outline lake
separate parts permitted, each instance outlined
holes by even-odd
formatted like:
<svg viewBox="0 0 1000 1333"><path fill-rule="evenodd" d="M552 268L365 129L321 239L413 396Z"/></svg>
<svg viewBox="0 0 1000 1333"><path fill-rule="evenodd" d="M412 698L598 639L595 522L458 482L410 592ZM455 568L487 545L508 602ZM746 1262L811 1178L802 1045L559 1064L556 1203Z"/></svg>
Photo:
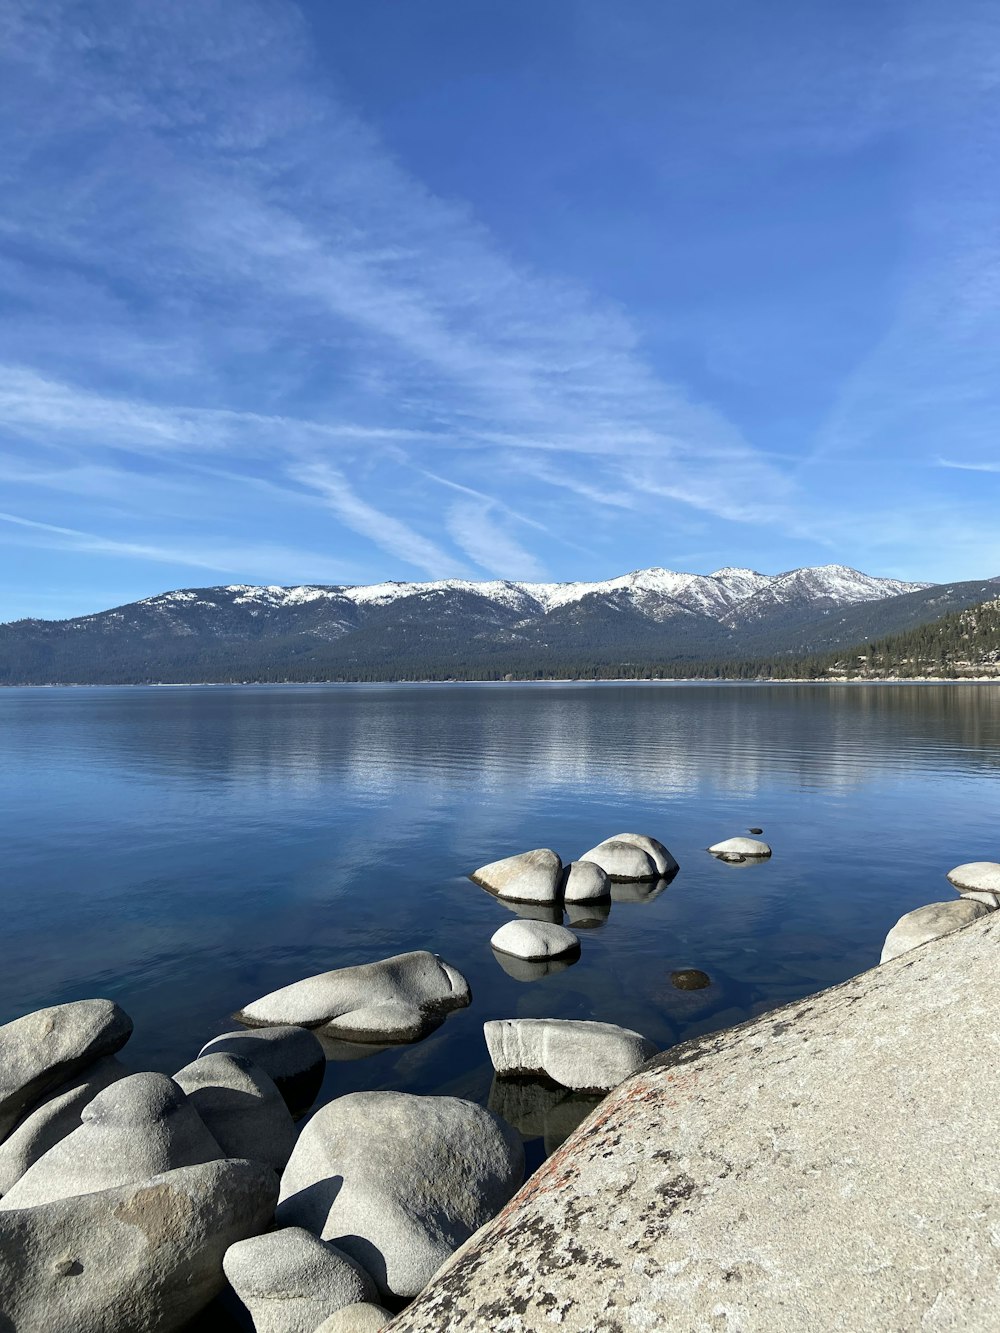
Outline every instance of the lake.
<svg viewBox="0 0 1000 1333"><path fill-rule="evenodd" d="M418 948L435 950L467 976L474 1001L421 1043L330 1061L323 1095L382 1088L466 1096L493 1104L520 1124L535 1162L584 1112L548 1089L494 1089L481 1028L486 1019L517 1016L598 1019L639 1029L662 1047L747 1018L850 977L877 962L884 936L902 912L954 895L944 876L953 865L1000 855L1000 687L984 685L716 685L548 684L45 689L0 691L6 962L0 977L0 1023L52 1003L92 996L115 998L134 1018L137 1031L123 1055L132 1067L175 1072L214 1034L233 1026L227 1015L266 992L310 974ZM610 908L588 910L578 929L583 954L573 966L526 983L506 973L488 943L513 910L465 878L478 865L530 847L551 846L568 861L612 833L646 831L666 843L682 869L658 894L620 885ZM775 853L763 864L726 865L703 849L758 826ZM677 991L669 973L685 966L706 970L713 984L700 991Z"/></svg>

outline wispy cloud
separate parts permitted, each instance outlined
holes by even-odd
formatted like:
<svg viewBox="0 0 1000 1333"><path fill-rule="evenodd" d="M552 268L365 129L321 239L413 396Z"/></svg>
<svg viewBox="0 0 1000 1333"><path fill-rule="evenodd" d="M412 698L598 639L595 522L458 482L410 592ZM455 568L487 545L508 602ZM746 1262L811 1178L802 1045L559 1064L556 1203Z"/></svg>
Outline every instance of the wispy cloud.
<svg viewBox="0 0 1000 1333"><path fill-rule="evenodd" d="M1000 462L965 462L939 458L935 461L935 466L947 469L983 473L1000 473Z"/></svg>
<svg viewBox="0 0 1000 1333"><path fill-rule="evenodd" d="M496 519L494 507L479 500L470 499L456 502L449 507L446 521L448 530L454 541L482 568L504 578L543 580L549 576L542 562L520 544Z"/></svg>

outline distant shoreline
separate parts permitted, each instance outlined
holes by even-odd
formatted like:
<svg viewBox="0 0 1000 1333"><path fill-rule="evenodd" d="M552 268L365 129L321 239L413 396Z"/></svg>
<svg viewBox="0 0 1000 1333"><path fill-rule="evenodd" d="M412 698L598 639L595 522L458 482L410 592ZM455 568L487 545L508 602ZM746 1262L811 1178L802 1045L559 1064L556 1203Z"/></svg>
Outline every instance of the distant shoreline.
<svg viewBox="0 0 1000 1333"><path fill-rule="evenodd" d="M57 690L86 689L286 688L432 686L525 686L567 685L586 686L630 685L687 686L725 686L730 687L804 685L823 687L847 685L919 685L930 684L965 685L1000 684L999 675L953 678L945 677L836 677L819 680L812 678L757 678L751 679L692 677L681 678L631 677L584 679L569 677L560 678L496 680L415 679L411 678L377 681L333 681L320 679L309 681L237 681L63 682L2 684L1 689Z"/></svg>

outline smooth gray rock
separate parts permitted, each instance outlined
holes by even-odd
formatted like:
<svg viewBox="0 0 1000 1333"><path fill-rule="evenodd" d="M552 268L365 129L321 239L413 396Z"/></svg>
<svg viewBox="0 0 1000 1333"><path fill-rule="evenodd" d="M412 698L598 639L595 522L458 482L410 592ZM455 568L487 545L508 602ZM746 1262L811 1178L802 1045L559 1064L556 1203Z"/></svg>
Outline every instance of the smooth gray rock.
<svg viewBox="0 0 1000 1333"><path fill-rule="evenodd" d="M224 1154L180 1088L164 1074L138 1073L119 1079L93 1098L83 1110L80 1126L53 1146L27 1170L0 1201L0 1211L42 1205L56 1200L134 1183L171 1170L220 1159Z"/></svg>
<svg viewBox="0 0 1000 1333"><path fill-rule="evenodd" d="M263 1028L226 1032L212 1039L199 1051L199 1056L220 1052L248 1059L272 1078L294 1118L299 1118L311 1108L321 1087L326 1069L326 1056L320 1040L314 1032L302 1026L278 1025Z"/></svg>
<svg viewBox="0 0 1000 1333"><path fill-rule="evenodd" d="M544 903L555 903L559 897L562 868L561 860L555 852L549 849L535 849L493 862L479 868L468 877L474 882L504 898L517 901Z"/></svg>
<svg viewBox="0 0 1000 1333"><path fill-rule="evenodd" d="M50 1148L80 1126L83 1109L105 1088L131 1072L112 1055L99 1060L67 1082L52 1090L47 1099L26 1115L0 1146L0 1197L8 1193L16 1181Z"/></svg>
<svg viewBox="0 0 1000 1333"><path fill-rule="evenodd" d="M943 903L932 903L905 914L897 922L887 935L880 959L883 963L939 937L965 927L992 910L984 904L961 896L961 898Z"/></svg>
<svg viewBox="0 0 1000 1333"><path fill-rule="evenodd" d="M707 850L718 859L737 862L753 859L766 859L772 855L772 851L769 845L757 839L743 836L737 836L719 842L710 846Z"/></svg>
<svg viewBox="0 0 1000 1333"><path fill-rule="evenodd" d="M21 1117L49 1092L104 1056L115 1054L127 1041L133 1030L132 1019L115 1003L102 999L91 999L54 1006L33 1012L0 1027L0 1142L4 1139Z"/></svg>
<svg viewBox="0 0 1000 1333"><path fill-rule="evenodd" d="M566 904L574 904L604 901L610 899L611 892L610 880L602 868L592 861L573 861L565 868L562 875L562 895Z"/></svg>
<svg viewBox="0 0 1000 1333"><path fill-rule="evenodd" d="M540 960L559 957L579 951L580 945L577 936L563 926L533 921L520 920L507 922L495 932L490 941L493 950L524 960Z"/></svg>
<svg viewBox="0 0 1000 1333"><path fill-rule="evenodd" d="M233 1016L249 1026L296 1025L322 1029L330 1037L361 1042L407 1042L419 1039L438 1026L447 1013L470 1004L471 994L466 978L438 956L427 951L413 951L373 963L334 970L301 980L261 998Z"/></svg>
<svg viewBox="0 0 1000 1333"><path fill-rule="evenodd" d="M302 1226L346 1251L374 1277L382 1293L404 1298L417 1294L449 1255L503 1206L523 1180L524 1158L520 1137L509 1126L479 1105L453 1097L430 1097L391 1092L349 1093L320 1109L304 1128L282 1179L277 1215L280 1226Z"/></svg>
<svg viewBox="0 0 1000 1333"><path fill-rule="evenodd" d="M198 1058L174 1075L174 1079L226 1157L266 1161L279 1175L287 1163L296 1140L295 1126L291 1114L275 1084L265 1072L248 1060L231 1054L216 1052Z"/></svg>
<svg viewBox="0 0 1000 1333"><path fill-rule="evenodd" d="M628 841L607 840L582 855L581 861L595 864L602 868L611 881L646 881L660 878L655 863L649 853Z"/></svg>
<svg viewBox="0 0 1000 1333"><path fill-rule="evenodd" d="M962 896L979 901L992 908L1000 908L1000 863L992 862L974 862L960 865L948 872L947 878Z"/></svg>
<svg viewBox="0 0 1000 1333"><path fill-rule="evenodd" d="M493 1222L475 1237L393 1324L393 1333L462 1333L607 1330L693 1333L995 1333L1000 1285L1000 1209L996 1145L1000 1137L1000 1061L993 1057L1000 1000L1000 914L989 913L968 927L820 994L669 1050L611 1094Z"/></svg>
<svg viewBox="0 0 1000 1333"><path fill-rule="evenodd" d="M289 1227L239 1241L228 1249L222 1262L227 1280L252 1317L255 1333L313 1333L329 1314L344 1307L374 1299L377 1294L375 1284L359 1265L342 1251L300 1227Z"/></svg>
<svg viewBox="0 0 1000 1333"><path fill-rule="evenodd" d="M615 1087L656 1053L656 1045L638 1033L615 1025L587 1021L548 1019L508 1019L488 1021L484 1026L484 1034L494 1068L499 1076L544 1075L563 1087L584 1091L599 1091Z"/></svg>
<svg viewBox="0 0 1000 1333"><path fill-rule="evenodd" d="M393 1317L392 1313L382 1306L372 1303L361 1303L345 1307L331 1315L316 1329L314 1333L378 1333L390 1323Z"/></svg>
<svg viewBox="0 0 1000 1333"><path fill-rule="evenodd" d="M615 834L604 842L623 842L637 847L648 855L654 864L658 877L669 878L676 874L679 869L678 862L662 842L647 835L626 832Z"/></svg>
<svg viewBox="0 0 1000 1333"><path fill-rule="evenodd" d="M222 1256L234 1242L269 1226L278 1187L272 1170L260 1163L226 1160L175 1170L138 1183L0 1213L0 1327L10 1333L167 1333L184 1328L224 1287Z"/></svg>

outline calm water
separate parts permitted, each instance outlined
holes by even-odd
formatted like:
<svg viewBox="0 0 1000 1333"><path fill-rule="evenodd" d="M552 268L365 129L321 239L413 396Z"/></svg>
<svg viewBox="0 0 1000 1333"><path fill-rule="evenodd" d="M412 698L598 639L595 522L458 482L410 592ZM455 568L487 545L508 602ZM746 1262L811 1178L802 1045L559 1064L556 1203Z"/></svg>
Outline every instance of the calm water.
<svg viewBox="0 0 1000 1333"><path fill-rule="evenodd" d="M0 977L0 1022L50 1003L95 995L116 998L134 1017L137 1031L126 1053L133 1066L175 1072L245 1002L302 976L423 946L437 951L469 977L475 1001L420 1044L329 1064L327 1092L386 1087L489 1099L492 1079L480 1025L493 1017L552 1016L608 1020L641 1030L662 1046L745 1018L850 976L876 962L885 933L903 911L952 895L943 874L957 862L1000 856L1000 688L990 686L384 686L0 690L5 958ZM661 837L682 865L675 882L653 897L627 893L580 929L582 958L567 969L527 984L505 974L488 940L511 910L463 877L481 863L534 846L552 846L568 860L606 836L629 828ZM767 863L732 867L707 856L706 845L760 825L775 854ZM523 1090L509 1112L530 1136L541 1134L547 1094ZM673 990L668 973L687 965L708 971L714 984L700 993ZM548 1134L559 1137L559 1115L550 1112Z"/></svg>

